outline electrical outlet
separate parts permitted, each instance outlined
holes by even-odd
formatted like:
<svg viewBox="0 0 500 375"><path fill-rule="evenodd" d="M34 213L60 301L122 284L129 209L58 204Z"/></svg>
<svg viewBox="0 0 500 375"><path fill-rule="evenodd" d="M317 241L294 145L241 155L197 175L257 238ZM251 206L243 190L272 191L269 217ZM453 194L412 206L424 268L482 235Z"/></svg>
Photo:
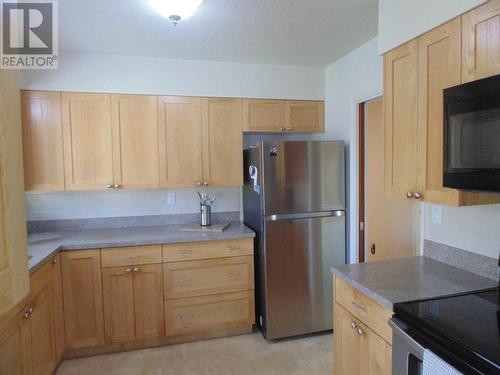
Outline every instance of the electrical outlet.
<svg viewBox="0 0 500 375"><path fill-rule="evenodd" d="M175 205L176 203L176 194L174 192L171 192L167 193L167 204L170 205Z"/></svg>
<svg viewBox="0 0 500 375"><path fill-rule="evenodd" d="M437 224L442 224L442 206L438 205L432 205L432 223Z"/></svg>

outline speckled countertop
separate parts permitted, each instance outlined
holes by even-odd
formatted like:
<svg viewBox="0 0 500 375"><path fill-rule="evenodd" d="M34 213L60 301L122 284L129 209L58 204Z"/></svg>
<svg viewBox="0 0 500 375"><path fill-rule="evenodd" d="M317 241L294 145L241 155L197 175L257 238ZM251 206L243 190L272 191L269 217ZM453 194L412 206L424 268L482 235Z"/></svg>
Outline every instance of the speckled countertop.
<svg viewBox="0 0 500 375"><path fill-rule="evenodd" d="M31 257L29 261L29 269L31 273L37 269L49 258L58 251L89 249L129 246L191 242L214 240L222 240L249 237L254 237L255 233L240 222L232 222L223 232L204 232L182 231L183 225L149 226L106 229L95 229L72 231L28 234L28 252Z"/></svg>
<svg viewBox="0 0 500 375"><path fill-rule="evenodd" d="M335 266L331 268L332 273L336 276L341 278L351 285L379 303L386 308L392 310L395 303L412 301L458 294L497 287L497 282L426 257L421 256L394 260Z"/></svg>

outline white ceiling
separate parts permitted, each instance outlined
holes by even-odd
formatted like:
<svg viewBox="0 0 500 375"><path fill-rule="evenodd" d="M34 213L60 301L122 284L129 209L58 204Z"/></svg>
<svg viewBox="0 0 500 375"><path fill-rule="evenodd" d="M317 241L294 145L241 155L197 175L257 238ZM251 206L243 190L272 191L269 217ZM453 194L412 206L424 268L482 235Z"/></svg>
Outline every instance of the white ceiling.
<svg viewBox="0 0 500 375"><path fill-rule="evenodd" d="M153 12L147 4L147 0L59 0L60 49L64 51L199 60L322 67L328 65L373 37L377 34L378 0L205 0L194 16L174 27L164 18Z"/></svg>

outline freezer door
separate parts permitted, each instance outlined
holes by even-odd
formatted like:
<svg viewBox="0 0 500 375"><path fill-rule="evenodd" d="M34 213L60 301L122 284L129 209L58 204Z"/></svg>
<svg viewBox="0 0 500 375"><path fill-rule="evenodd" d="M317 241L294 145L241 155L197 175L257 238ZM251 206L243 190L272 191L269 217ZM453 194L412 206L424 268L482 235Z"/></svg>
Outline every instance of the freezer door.
<svg viewBox="0 0 500 375"><path fill-rule="evenodd" d="M345 264L345 216L333 216L317 218L265 221L265 279L266 309L264 326L266 336L269 340L285 337L332 329L332 313L333 307L331 265Z"/></svg>
<svg viewBox="0 0 500 375"><path fill-rule="evenodd" d="M336 210L345 208L345 176L344 143L329 141L301 142L263 142L263 151L264 172L263 179L265 204L264 215Z"/></svg>

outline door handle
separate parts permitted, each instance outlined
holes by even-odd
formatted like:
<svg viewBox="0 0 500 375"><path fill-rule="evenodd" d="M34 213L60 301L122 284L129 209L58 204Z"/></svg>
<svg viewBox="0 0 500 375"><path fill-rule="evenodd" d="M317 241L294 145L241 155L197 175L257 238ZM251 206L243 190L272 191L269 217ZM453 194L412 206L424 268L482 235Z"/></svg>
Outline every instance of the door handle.
<svg viewBox="0 0 500 375"><path fill-rule="evenodd" d="M370 251L373 256L376 252L376 247L375 243L373 243L370 248Z"/></svg>

